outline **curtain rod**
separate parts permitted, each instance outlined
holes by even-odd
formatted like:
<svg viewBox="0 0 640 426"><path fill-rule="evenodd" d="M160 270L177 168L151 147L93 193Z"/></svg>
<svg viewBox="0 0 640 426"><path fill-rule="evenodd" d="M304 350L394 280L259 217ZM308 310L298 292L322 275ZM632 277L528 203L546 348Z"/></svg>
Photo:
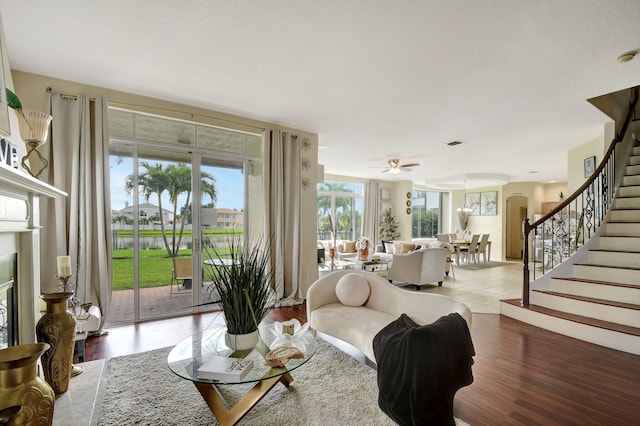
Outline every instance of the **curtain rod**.
<svg viewBox="0 0 640 426"><path fill-rule="evenodd" d="M59 96L64 99L77 100L78 98L78 96L76 95L72 95L64 94L60 93ZM47 87L46 90L47 93L53 93L53 89L51 87ZM95 102L96 100L96 98L95 97L91 97L89 98L90 102Z"/></svg>
<svg viewBox="0 0 640 426"><path fill-rule="evenodd" d="M143 105L113 101L108 103L113 106L147 108L167 112L173 112L181 114L189 114L192 118L199 117L217 120L252 128L262 131L266 130L265 128L245 123L218 117L210 116L178 110L144 105ZM61 92L60 97L64 99L68 99L77 100L78 96L74 95L62 94ZM53 93L53 89L47 86L46 91L48 93ZM90 101L95 102L96 98L90 98Z"/></svg>

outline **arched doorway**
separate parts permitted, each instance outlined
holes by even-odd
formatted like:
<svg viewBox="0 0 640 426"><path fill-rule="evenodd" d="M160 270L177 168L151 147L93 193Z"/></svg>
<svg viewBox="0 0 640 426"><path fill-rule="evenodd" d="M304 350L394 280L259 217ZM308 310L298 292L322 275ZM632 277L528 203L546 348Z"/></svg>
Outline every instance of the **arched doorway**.
<svg viewBox="0 0 640 426"><path fill-rule="evenodd" d="M528 199L524 196L512 196L507 198L506 203L506 237L505 246L506 244L505 256L507 260L512 260L516 259L521 260L523 255L523 248L524 240L522 224L523 220L527 217L527 209Z"/></svg>

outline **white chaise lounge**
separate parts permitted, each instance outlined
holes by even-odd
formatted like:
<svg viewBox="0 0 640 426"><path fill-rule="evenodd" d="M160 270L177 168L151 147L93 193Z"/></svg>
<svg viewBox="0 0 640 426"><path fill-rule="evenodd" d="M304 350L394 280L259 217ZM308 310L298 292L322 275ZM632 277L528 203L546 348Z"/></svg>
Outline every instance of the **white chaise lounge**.
<svg viewBox="0 0 640 426"><path fill-rule="evenodd" d="M462 316L471 329L471 312L465 304L450 297L422 292L411 291L396 287L377 275L365 271L351 270L343 270L333 272L317 280L309 289L307 295L307 317L311 327L317 331L334 337L350 344L363 353L370 361L375 362L373 347L373 338L384 327L398 318L402 313L406 313L416 324L425 325L430 324L443 316L456 312Z"/></svg>

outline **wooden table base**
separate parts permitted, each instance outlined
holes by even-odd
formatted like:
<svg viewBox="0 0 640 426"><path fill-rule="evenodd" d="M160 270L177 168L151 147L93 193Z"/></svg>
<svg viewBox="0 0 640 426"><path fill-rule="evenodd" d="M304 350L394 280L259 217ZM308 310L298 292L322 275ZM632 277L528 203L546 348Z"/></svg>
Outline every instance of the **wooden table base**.
<svg viewBox="0 0 640 426"><path fill-rule="evenodd" d="M196 387L220 424L224 426L229 425L234 425L239 421L279 382L288 387L294 378L288 373L260 381L244 395L244 397L231 408L220 392L218 386L214 384L210 384L194 382Z"/></svg>

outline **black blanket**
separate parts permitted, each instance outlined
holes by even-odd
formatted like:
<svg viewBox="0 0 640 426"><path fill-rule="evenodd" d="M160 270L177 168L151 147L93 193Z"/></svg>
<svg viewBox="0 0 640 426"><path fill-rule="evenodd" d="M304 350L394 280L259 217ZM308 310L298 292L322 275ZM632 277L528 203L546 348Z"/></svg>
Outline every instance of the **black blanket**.
<svg viewBox="0 0 640 426"><path fill-rule="evenodd" d="M439 319L430 325L420 326L404 314L384 328L374 337L373 347L378 367L379 406L385 413L400 425L454 425L453 406L454 396L458 389L473 383L471 367L475 353L469 330L465 321L458 313L452 313Z"/></svg>

